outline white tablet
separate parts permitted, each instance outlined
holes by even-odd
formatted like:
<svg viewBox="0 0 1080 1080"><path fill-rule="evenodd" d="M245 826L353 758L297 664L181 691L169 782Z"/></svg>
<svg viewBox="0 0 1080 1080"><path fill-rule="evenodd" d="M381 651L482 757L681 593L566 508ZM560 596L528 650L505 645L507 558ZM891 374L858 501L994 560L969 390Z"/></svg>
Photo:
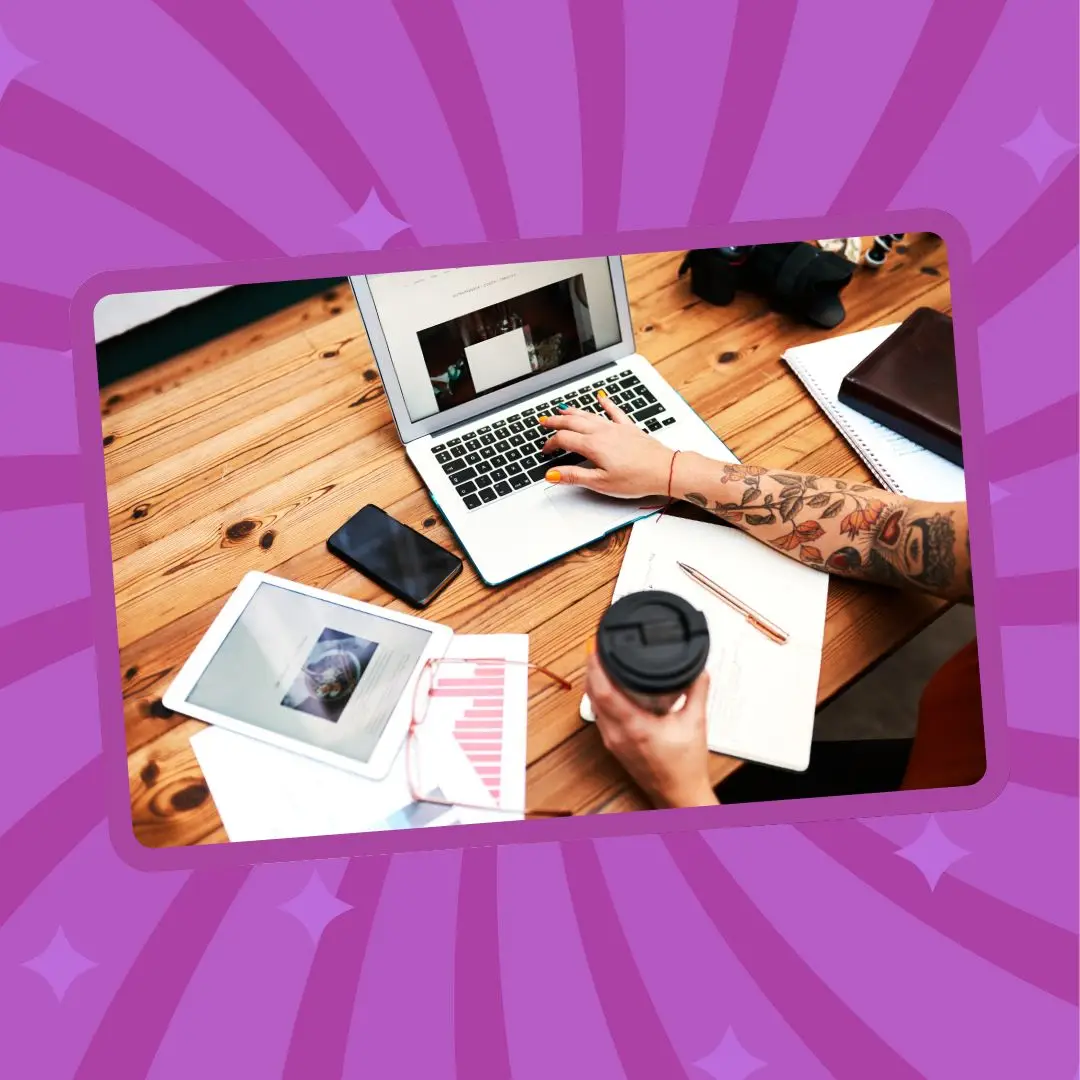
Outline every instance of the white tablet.
<svg viewBox="0 0 1080 1080"><path fill-rule="evenodd" d="M444 655L454 634L450 628L254 571L246 575L163 697L166 708L376 780L387 776L408 732L415 684L424 661Z"/></svg>

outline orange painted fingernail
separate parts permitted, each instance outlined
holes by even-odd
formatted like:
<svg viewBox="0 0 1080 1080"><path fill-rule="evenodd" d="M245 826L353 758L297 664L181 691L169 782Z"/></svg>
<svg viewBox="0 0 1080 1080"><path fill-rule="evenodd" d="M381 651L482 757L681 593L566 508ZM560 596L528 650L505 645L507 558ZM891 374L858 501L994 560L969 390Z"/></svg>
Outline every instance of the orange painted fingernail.
<svg viewBox="0 0 1080 1080"><path fill-rule="evenodd" d="M606 390L600 389L597 393L598 398L604 398L608 396Z"/></svg>
<svg viewBox="0 0 1080 1080"><path fill-rule="evenodd" d="M561 477L559 470L555 469L551 469L546 473L545 478L548 482L557 483L560 481Z"/></svg>
<svg viewBox="0 0 1080 1080"><path fill-rule="evenodd" d="M538 417L538 423L543 423L550 419L548 416L544 415Z"/></svg>

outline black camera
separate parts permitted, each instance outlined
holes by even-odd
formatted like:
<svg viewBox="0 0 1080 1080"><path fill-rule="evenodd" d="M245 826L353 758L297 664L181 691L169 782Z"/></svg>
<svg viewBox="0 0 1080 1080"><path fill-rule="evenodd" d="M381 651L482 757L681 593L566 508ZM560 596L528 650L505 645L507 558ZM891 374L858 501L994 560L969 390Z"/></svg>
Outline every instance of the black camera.
<svg viewBox="0 0 1080 1080"><path fill-rule="evenodd" d="M773 308L820 327L831 329L840 324L846 315L839 294L851 282L856 266L844 257L803 242L691 250L686 256L679 270L680 278L689 270L692 291L706 302L721 306L730 304L739 290L746 291L765 297Z"/></svg>

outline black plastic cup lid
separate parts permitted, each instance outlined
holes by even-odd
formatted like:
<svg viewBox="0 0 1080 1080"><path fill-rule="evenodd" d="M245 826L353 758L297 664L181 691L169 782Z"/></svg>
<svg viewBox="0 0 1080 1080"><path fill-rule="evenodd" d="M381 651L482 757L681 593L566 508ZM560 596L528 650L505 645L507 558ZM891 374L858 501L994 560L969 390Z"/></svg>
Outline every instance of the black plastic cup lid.
<svg viewBox="0 0 1080 1080"><path fill-rule="evenodd" d="M645 694L661 694L679 692L686 689L704 669L709 653L709 633L705 616L680 596L662 591L644 591L624 596L609 608L601 620L597 635L597 649L599 657L610 678L628 690Z"/></svg>

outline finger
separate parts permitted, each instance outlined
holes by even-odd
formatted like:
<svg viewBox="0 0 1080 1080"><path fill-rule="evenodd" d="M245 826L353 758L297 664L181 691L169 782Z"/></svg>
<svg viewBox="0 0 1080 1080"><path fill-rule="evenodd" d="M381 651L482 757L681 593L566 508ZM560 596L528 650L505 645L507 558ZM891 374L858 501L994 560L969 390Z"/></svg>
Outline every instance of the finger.
<svg viewBox="0 0 1080 1080"><path fill-rule="evenodd" d="M606 483L606 475L601 469L592 469L575 466L565 466L559 465L548 470L545 479L550 483L565 486L578 486L595 491L602 491Z"/></svg>
<svg viewBox="0 0 1080 1080"><path fill-rule="evenodd" d="M597 430L602 420L594 414L575 409L568 410L550 415L538 417L538 423L545 428L555 430L573 430L582 433L587 433Z"/></svg>
<svg viewBox="0 0 1080 1080"><path fill-rule="evenodd" d="M703 671L687 692L684 708L689 707L699 707L703 709L707 703L710 683L710 677L708 671Z"/></svg>
<svg viewBox="0 0 1080 1080"><path fill-rule="evenodd" d="M601 406L607 416L613 421L617 423L633 423L632 419L618 406L612 402L606 391L600 390L598 393L598 399Z"/></svg>
<svg viewBox="0 0 1080 1080"><path fill-rule="evenodd" d="M656 719L634 703L612 684L597 656L593 654L588 657L586 665L586 687L590 699L609 720L614 722L627 731L638 730L643 723L647 723Z"/></svg>
<svg viewBox="0 0 1080 1080"><path fill-rule="evenodd" d="M590 436L566 429L557 432L548 439L542 448L542 452L547 453L557 449L579 454L585 457L590 457L587 449L592 443Z"/></svg>

